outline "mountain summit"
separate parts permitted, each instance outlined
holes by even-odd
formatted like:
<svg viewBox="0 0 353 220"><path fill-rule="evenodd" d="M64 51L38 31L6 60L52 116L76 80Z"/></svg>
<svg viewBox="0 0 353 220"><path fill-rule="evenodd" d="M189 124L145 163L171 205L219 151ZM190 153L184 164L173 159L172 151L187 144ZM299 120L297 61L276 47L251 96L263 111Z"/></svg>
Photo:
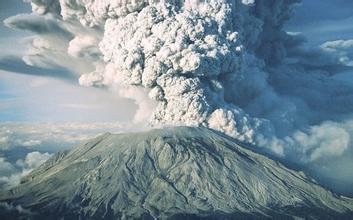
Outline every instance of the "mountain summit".
<svg viewBox="0 0 353 220"><path fill-rule="evenodd" d="M212 219L253 218L267 218L276 217L287 218L302 217L322 218L347 217L352 216L353 200L336 195L326 190L300 172L294 171L267 157L254 152L242 146L234 140L217 132L204 128L174 127L139 133L121 134L105 134L71 150L57 154L22 180L21 184L15 188L1 194L0 200L7 208L2 208L2 216L10 216L27 217L35 219L156 219L197 219L208 218ZM9 207L18 207L13 210Z"/></svg>

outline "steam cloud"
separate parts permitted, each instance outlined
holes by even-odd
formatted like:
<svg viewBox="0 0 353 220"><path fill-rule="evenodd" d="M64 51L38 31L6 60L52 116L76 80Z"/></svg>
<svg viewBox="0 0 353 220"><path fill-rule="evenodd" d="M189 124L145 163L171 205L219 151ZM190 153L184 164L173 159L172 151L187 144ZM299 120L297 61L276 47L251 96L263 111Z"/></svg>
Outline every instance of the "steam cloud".
<svg viewBox="0 0 353 220"><path fill-rule="evenodd" d="M302 47L302 38L282 31L284 23L289 19L294 6L300 0L186 0L182 1L134 0L59 0L32 0L31 5L35 14L15 16L4 21L8 26L35 32L38 36L33 39L33 48L24 59L28 65L57 65L66 67L77 74L81 85L113 88L122 96L134 99L140 107L135 118L135 122L149 120L151 125L177 125L204 126L218 130L240 140L266 149L279 156L307 164L341 156L345 153L352 153L352 136L353 85L334 78L335 74L352 65L351 47L353 41L334 41L323 44L320 49L310 50Z"/></svg>

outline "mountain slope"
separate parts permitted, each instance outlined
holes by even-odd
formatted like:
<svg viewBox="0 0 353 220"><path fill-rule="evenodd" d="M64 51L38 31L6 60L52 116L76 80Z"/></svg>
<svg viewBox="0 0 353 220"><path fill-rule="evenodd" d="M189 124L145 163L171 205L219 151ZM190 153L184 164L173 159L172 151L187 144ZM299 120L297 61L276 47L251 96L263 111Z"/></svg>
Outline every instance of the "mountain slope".
<svg viewBox="0 0 353 220"><path fill-rule="evenodd" d="M23 213L18 212L18 216L30 216L51 219L55 218L76 219L80 217L92 219L170 218L198 218L205 217L212 218L239 217L289 217L293 216L320 217L347 217L352 214L353 200L334 195L307 178L304 174L289 169L277 162L242 147L233 140L213 131L203 128L178 127L131 134L105 134L67 152L59 153L25 178L19 186L0 195L0 200L31 211ZM9 211L3 211L4 216L15 215Z"/></svg>

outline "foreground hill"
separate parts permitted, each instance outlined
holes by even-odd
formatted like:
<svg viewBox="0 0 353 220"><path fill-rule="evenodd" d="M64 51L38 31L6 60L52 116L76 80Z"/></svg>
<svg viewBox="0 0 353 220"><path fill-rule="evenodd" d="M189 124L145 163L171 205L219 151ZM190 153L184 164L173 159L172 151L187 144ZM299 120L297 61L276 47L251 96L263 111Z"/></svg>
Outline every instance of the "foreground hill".
<svg viewBox="0 0 353 220"><path fill-rule="evenodd" d="M70 151L59 153L25 178L19 186L9 191L1 193L0 200L3 204L0 215L1 219L27 217L35 219L112 219L151 219L155 218L194 219L204 218L221 219L229 219L237 217L248 218L268 218L272 217L285 218L299 217L316 218L348 218L353 216L353 200L332 194L299 172L288 169L279 163L245 148L235 141L214 131L204 128L176 127L139 133L121 134L104 134Z"/></svg>

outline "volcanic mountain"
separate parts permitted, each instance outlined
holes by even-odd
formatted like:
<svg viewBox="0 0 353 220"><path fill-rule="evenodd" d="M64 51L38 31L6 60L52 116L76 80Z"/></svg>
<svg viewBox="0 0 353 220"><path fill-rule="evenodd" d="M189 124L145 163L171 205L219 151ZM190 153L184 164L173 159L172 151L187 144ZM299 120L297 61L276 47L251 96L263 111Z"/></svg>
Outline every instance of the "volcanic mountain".
<svg viewBox="0 0 353 220"><path fill-rule="evenodd" d="M0 200L4 205L0 215L1 219L12 218L51 219L185 219L282 218L294 218L298 217L313 218L353 218L353 200L330 192L300 172L289 169L280 163L265 156L254 152L235 140L215 131L204 128L174 127L139 133L119 134L105 134L69 151L58 153L23 179L20 185L8 191L1 193Z"/></svg>

